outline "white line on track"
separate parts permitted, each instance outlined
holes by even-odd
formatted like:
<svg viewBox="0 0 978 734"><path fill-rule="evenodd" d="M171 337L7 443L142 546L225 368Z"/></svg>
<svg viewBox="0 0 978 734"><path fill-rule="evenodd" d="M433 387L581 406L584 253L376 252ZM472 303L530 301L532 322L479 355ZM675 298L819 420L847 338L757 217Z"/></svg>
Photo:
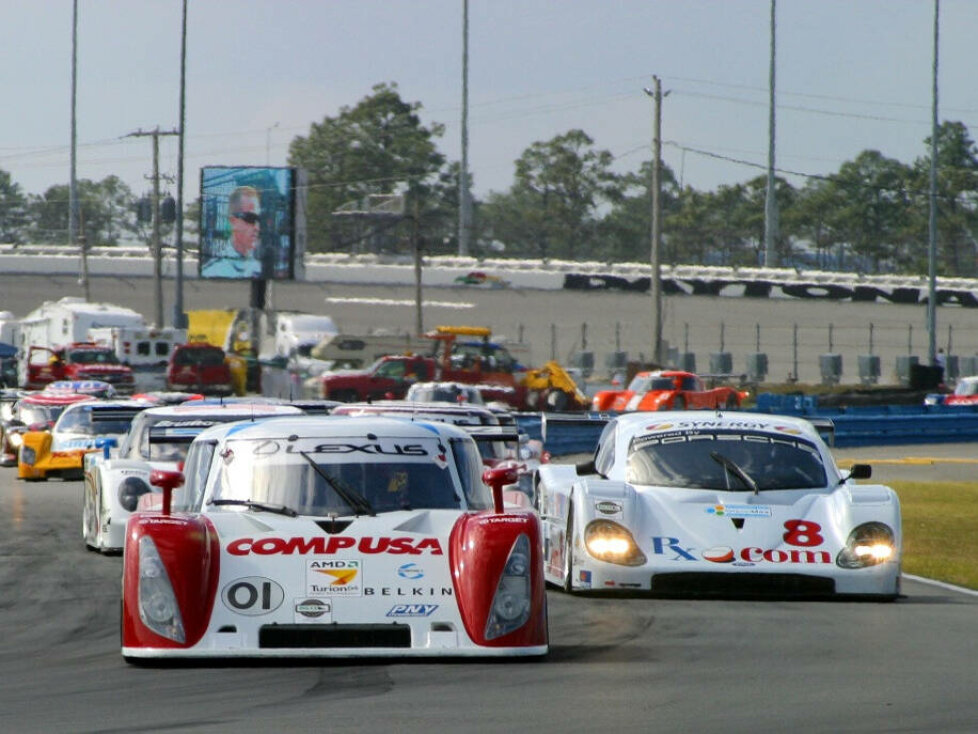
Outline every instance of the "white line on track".
<svg viewBox="0 0 978 734"><path fill-rule="evenodd" d="M978 591L943 582L904 573L902 577L913 581L926 584L967 595L978 597Z"/></svg>
<svg viewBox="0 0 978 734"><path fill-rule="evenodd" d="M346 303L372 305L385 305L412 306L416 304L415 300L400 299L364 298L342 297L325 297L326 303ZM455 309L461 310L474 308L475 304L471 302L451 302L422 300L422 306Z"/></svg>

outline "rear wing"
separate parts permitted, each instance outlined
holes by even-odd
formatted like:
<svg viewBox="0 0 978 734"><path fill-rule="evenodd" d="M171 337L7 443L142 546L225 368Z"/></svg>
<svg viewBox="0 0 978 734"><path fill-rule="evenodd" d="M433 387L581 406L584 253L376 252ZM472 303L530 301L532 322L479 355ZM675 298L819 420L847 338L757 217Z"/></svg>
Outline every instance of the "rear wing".
<svg viewBox="0 0 978 734"><path fill-rule="evenodd" d="M91 413L91 420L94 425L104 422L132 421L138 413L152 406L148 405L141 407L123 407L110 405L104 406L96 405L92 405L88 408Z"/></svg>
<svg viewBox="0 0 978 734"><path fill-rule="evenodd" d="M492 425L466 426L459 426L468 433L478 442L514 442L519 443L520 439L520 433L516 426L496 426Z"/></svg>
<svg viewBox="0 0 978 734"><path fill-rule="evenodd" d="M543 413L541 420L541 435L545 447L553 456L580 453L593 454L604 427L614 416L610 414Z"/></svg>

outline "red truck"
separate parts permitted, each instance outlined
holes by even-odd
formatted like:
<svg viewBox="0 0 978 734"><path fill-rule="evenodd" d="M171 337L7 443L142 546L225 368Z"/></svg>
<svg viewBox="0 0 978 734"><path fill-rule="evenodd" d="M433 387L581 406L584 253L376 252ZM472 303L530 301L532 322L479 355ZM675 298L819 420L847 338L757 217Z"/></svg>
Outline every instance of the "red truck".
<svg viewBox="0 0 978 734"><path fill-rule="evenodd" d="M485 399L504 402L518 410L586 410L590 403L567 373L554 362L549 362L541 369L528 369L516 362L503 346L489 341L489 329L482 327L440 327L425 335L434 341L432 356L398 355L383 357L364 370L346 370L324 373L321 378L322 398L347 402L403 398L413 382L437 380L479 385ZM461 340L457 337L477 337Z"/></svg>
<svg viewBox="0 0 978 734"><path fill-rule="evenodd" d="M166 376L166 389L170 391L191 391L207 395L230 396L233 391L231 370L225 352L222 348L203 342L192 342L177 346L170 356Z"/></svg>
<svg viewBox="0 0 978 734"><path fill-rule="evenodd" d="M61 347L51 348L34 345L29 347L26 362L26 372L23 387L27 389L40 389L52 382L59 380L71 380L75 381L96 380L109 383L121 394L131 394L134 390L134 377L131 368L121 363L113 350L107 346L87 343L74 343Z"/></svg>

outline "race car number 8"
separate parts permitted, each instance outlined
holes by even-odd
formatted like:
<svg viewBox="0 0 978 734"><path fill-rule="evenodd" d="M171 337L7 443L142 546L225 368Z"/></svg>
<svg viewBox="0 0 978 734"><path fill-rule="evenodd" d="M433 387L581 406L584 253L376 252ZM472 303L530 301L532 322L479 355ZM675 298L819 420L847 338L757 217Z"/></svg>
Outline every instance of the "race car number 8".
<svg viewBox="0 0 978 734"><path fill-rule="evenodd" d="M823 537L820 533L821 527L818 523L800 520L789 520L784 523L784 526L787 531L783 536L784 542L790 545L804 547L809 547L821 545L824 541Z"/></svg>

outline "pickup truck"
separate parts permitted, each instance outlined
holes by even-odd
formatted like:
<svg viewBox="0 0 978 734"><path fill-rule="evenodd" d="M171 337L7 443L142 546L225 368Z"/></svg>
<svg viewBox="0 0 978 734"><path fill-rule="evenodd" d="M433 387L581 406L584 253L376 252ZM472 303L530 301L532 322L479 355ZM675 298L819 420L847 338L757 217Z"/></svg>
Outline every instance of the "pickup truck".
<svg viewBox="0 0 978 734"><path fill-rule="evenodd" d="M487 340L488 331L477 327L440 327L428 335L437 345L433 356L397 355L382 357L365 370L344 370L323 373L320 377L321 393L318 397L345 402L403 398L413 383L436 380L478 385L486 401L499 401L519 410L586 410L590 403L566 372L554 362L549 362L541 369L528 369L516 362L503 346ZM456 340L460 337L480 336L481 340Z"/></svg>
<svg viewBox="0 0 978 734"><path fill-rule="evenodd" d="M52 382L60 380L82 381L95 380L109 383L121 394L131 394L134 390L134 377L131 368L121 363L113 350L106 346L93 343L73 343L62 347L51 348L33 345L29 347L26 362L26 379L23 387L27 389L40 389Z"/></svg>

